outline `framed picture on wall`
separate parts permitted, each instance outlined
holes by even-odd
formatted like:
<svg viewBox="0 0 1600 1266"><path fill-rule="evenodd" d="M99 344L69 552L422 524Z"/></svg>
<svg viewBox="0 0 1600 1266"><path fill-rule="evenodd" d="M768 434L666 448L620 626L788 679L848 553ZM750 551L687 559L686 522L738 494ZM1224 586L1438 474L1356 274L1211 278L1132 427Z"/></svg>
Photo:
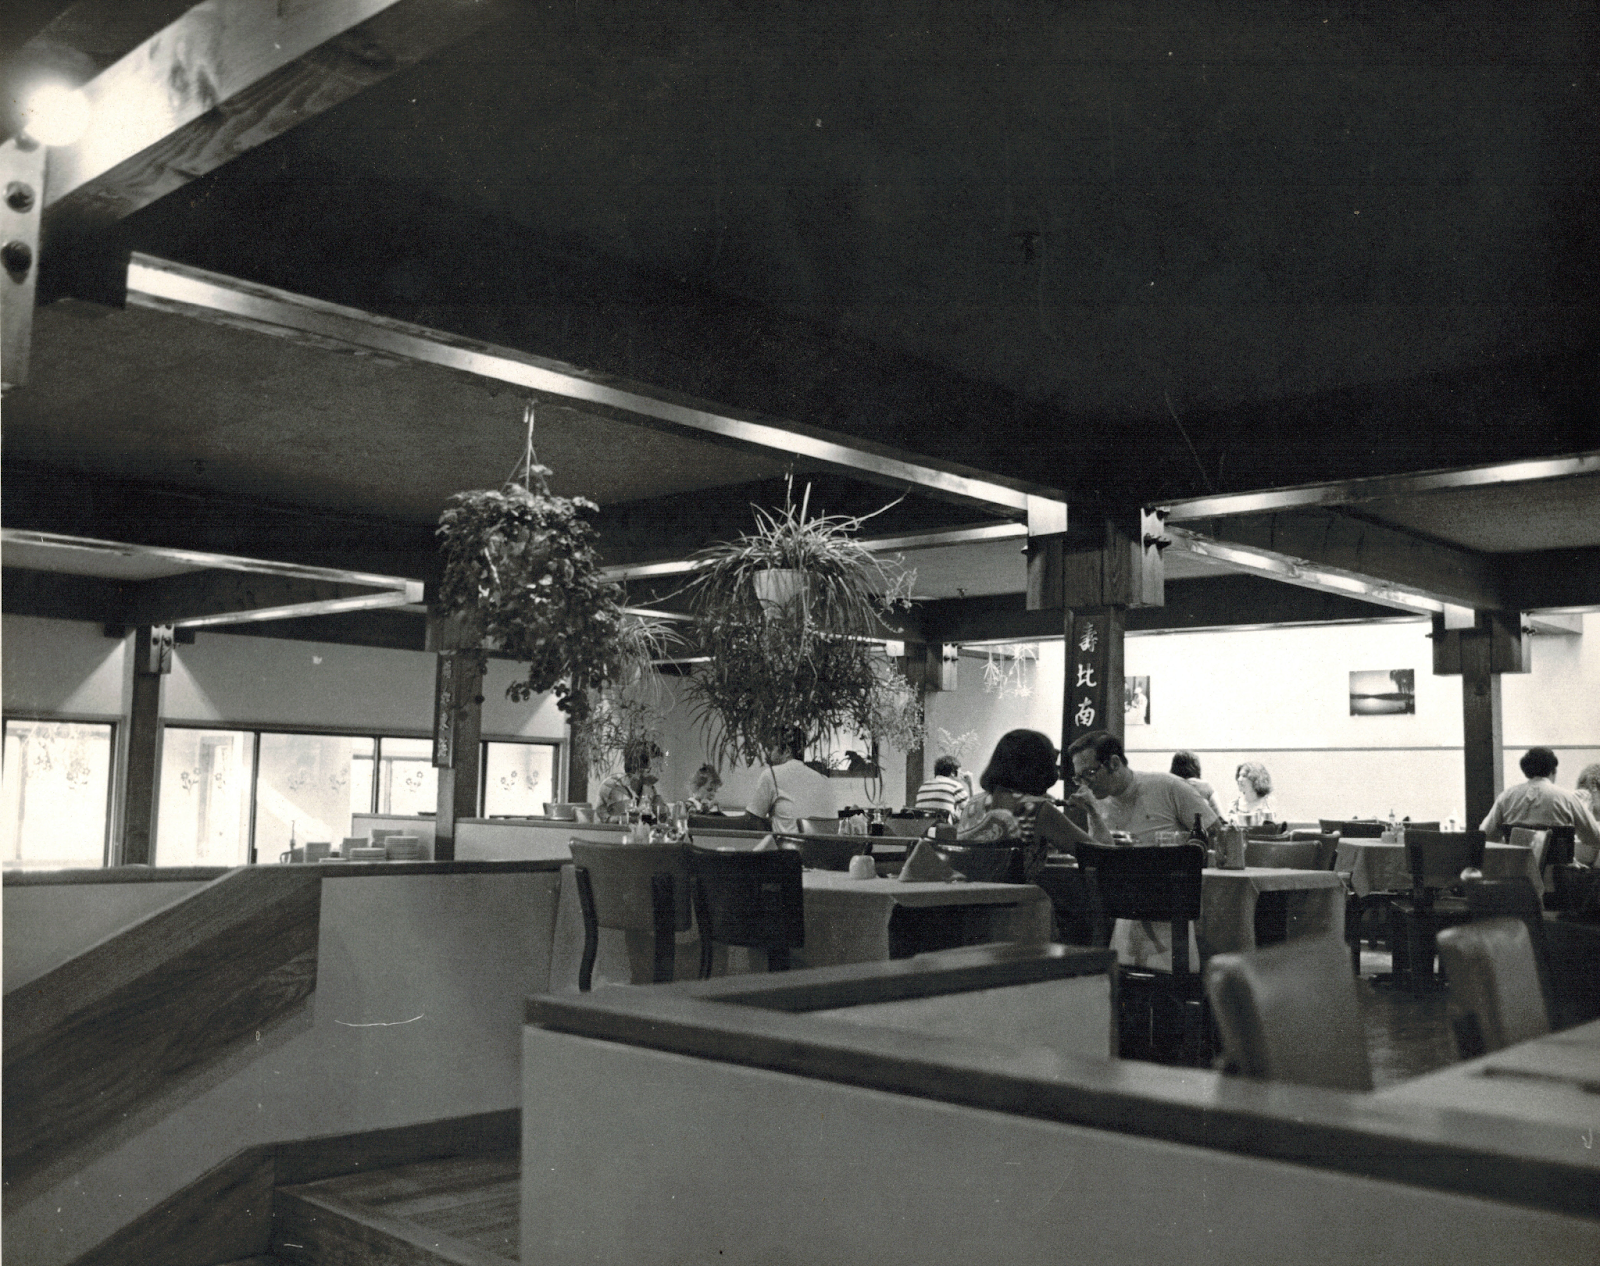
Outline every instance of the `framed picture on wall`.
<svg viewBox="0 0 1600 1266"><path fill-rule="evenodd" d="M1124 677L1124 694L1125 726L1146 725L1151 724L1150 678L1147 676Z"/></svg>
<svg viewBox="0 0 1600 1266"><path fill-rule="evenodd" d="M1415 686L1413 669L1350 671L1349 698L1350 715L1415 715Z"/></svg>

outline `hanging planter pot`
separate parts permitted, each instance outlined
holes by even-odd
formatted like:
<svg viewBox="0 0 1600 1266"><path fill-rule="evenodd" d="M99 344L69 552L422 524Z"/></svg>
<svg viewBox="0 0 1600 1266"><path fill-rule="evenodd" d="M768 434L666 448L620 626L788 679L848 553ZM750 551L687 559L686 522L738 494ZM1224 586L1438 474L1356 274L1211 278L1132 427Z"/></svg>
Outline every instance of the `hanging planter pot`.
<svg viewBox="0 0 1600 1266"><path fill-rule="evenodd" d="M773 568L754 572L751 577L752 588L761 606L764 617L770 619L781 616L804 618L807 613L806 590L806 572L795 569Z"/></svg>

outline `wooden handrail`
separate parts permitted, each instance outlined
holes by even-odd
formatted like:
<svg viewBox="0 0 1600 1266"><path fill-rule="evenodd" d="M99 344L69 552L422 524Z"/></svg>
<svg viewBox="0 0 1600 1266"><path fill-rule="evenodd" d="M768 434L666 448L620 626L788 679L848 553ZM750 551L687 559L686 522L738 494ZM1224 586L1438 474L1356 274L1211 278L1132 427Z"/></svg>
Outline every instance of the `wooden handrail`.
<svg viewBox="0 0 1600 1266"><path fill-rule="evenodd" d="M318 867L239 868L4 995L4 1167L8 1190L97 1136L151 1097L199 1071L307 997L315 986L321 883Z"/></svg>

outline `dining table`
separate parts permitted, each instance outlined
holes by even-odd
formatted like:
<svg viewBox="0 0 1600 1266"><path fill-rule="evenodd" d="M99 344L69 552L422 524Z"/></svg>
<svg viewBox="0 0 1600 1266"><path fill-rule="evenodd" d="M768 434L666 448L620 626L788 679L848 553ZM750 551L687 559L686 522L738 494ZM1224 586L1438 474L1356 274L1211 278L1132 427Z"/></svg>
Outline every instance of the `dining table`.
<svg viewBox="0 0 1600 1266"><path fill-rule="evenodd" d="M1044 944L1051 940L1052 907L1049 895L1035 885L955 881L902 882L896 878L852 879L847 872L811 869L802 872L805 945L791 953L792 967L814 967L887 960L922 949L1010 941ZM550 988L575 990L583 948L584 931L573 866L564 865L561 877L550 959ZM654 946L649 934L601 928L592 985L625 984L650 980ZM717 945L713 957L713 974L739 974L766 969L762 951ZM695 979L699 966L699 932L693 928L677 936L674 980ZM941 939L923 940L930 932Z"/></svg>
<svg viewBox="0 0 1600 1266"><path fill-rule="evenodd" d="M1596 1127L1600 1127L1600 1019L1542 1036L1396 1084L1376 1093L1374 1099L1571 1126L1575 1146L1592 1153L1596 1144Z"/></svg>
<svg viewBox="0 0 1600 1266"><path fill-rule="evenodd" d="M1281 901L1282 918L1272 940L1292 940L1308 937L1327 937L1343 944L1345 891L1341 877L1332 871L1280 868L1203 869L1200 918L1190 925L1190 963L1197 966L1216 953L1254 950L1258 944L1258 903L1270 893L1275 903ZM1171 969L1171 924L1119 919L1111 939L1122 964L1166 971ZM1074 865L1048 863L1040 884L1057 895L1058 904L1087 899L1082 892L1083 872Z"/></svg>
<svg viewBox="0 0 1600 1266"><path fill-rule="evenodd" d="M1364 897L1375 892L1409 892L1413 885L1404 843L1365 838L1341 837L1336 848L1335 871L1350 874L1351 889L1357 896ZM1533 850L1527 846L1492 842L1486 844L1481 872L1485 879L1501 879L1527 876L1541 895L1545 887Z"/></svg>

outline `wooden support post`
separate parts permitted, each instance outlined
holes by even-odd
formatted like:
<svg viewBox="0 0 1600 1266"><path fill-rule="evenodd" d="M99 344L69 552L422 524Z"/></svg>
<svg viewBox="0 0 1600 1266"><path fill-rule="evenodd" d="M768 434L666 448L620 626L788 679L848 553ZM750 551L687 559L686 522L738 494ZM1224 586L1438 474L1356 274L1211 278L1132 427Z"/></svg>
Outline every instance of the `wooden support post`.
<svg viewBox="0 0 1600 1266"><path fill-rule="evenodd" d="M930 653L939 654L940 648L911 642L906 647L906 654L897 660L897 664L906 681L916 692L918 705L926 718L927 682L931 667ZM925 744L919 744L905 753L905 804L909 807L914 804L917 791L927 776Z"/></svg>
<svg viewBox="0 0 1600 1266"><path fill-rule="evenodd" d="M569 726L567 802L582 803L588 801L588 792L589 772L587 759L576 733Z"/></svg>
<svg viewBox="0 0 1600 1266"><path fill-rule="evenodd" d="M1503 788L1501 685L1499 673L1492 671L1493 635L1489 630L1460 633L1460 654L1462 682L1465 802L1466 827L1474 828L1486 817Z"/></svg>
<svg viewBox="0 0 1600 1266"><path fill-rule="evenodd" d="M481 750L482 673L476 656L450 651L438 654L434 763L437 769L437 797L434 860L454 860L457 820L477 816L480 778Z"/></svg>
<svg viewBox="0 0 1600 1266"><path fill-rule="evenodd" d="M152 864L156 821L161 733L162 678L171 672L174 631L171 626L143 626L135 631L132 697L128 728L127 756L124 769L122 834L119 853L113 864Z"/></svg>

